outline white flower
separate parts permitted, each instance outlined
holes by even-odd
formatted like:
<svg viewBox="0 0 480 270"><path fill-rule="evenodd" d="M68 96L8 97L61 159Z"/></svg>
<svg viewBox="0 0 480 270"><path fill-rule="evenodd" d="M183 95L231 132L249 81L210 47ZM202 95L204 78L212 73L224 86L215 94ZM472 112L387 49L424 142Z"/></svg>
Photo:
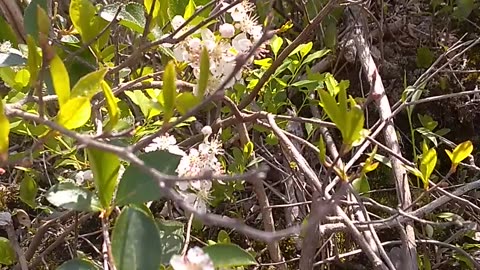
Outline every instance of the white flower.
<svg viewBox="0 0 480 270"><path fill-rule="evenodd" d="M194 193L186 193L185 192L184 197L185 202L195 207L198 212L202 214L205 214L207 211L207 207L206 198L203 198L203 196L200 196ZM206 192L201 192L204 193Z"/></svg>
<svg viewBox="0 0 480 270"><path fill-rule="evenodd" d="M81 185L82 184L86 181L90 181L93 180L93 174L91 170L87 170L83 171L80 171L76 173L75 177L76 183Z"/></svg>
<svg viewBox="0 0 480 270"><path fill-rule="evenodd" d="M220 33L223 38L231 38L234 36L235 32L235 27L231 24L227 23L223 23L225 24L220 25L219 30Z"/></svg>
<svg viewBox="0 0 480 270"><path fill-rule="evenodd" d="M176 140L174 136L166 134L167 135L157 137L153 139L152 143L145 147L145 152L151 152L161 150L166 150L171 153L174 154L182 156L186 155L187 154L176 145Z"/></svg>
<svg viewBox="0 0 480 270"><path fill-rule="evenodd" d="M186 22L186 21L182 16L178 15L177 15L173 17L171 21L172 28L175 30L177 30L180 26Z"/></svg>
<svg viewBox="0 0 480 270"><path fill-rule="evenodd" d="M201 133L206 136L208 136L212 134L212 130L211 126L207 126L209 125L205 126L201 129Z"/></svg>
<svg viewBox="0 0 480 270"><path fill-rule="evenodd" d="M170 260L170 264L174 270L214 270L214 265L210 258L201 248L197 247L193 247L187 252L186 256L173 255Z"/></svg>
<svg viewBox="0 0 480 270"><path fill-rule="evenodd" d="M253 45L252 43L247 37L245 33L242 33L238 35L232 40L232 44L235 49L240 53L246 54L244 53L246 53L251 49Z"/></svg>

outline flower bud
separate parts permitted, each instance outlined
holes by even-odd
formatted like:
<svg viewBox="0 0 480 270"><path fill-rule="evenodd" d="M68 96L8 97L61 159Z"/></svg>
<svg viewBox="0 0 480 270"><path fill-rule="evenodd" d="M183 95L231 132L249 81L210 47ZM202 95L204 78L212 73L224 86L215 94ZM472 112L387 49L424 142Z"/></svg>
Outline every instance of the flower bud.
<svg viewBox="0 0 480 270"><path fill-rule="evenodd" d="M223 38L231 38L234 36L235 32L235 27L231 24L227 23L223 23L225 24L220 25L219 30L220 33Z"/></svg>

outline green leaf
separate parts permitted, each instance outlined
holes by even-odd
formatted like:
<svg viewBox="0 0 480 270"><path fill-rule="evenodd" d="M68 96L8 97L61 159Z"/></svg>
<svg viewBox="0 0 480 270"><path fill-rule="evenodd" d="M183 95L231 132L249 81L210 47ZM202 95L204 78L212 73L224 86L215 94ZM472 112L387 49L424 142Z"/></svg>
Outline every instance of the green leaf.
<svg viewBox="0 0 480 270"><path fill-rule="evenodd" d="M323 136L320 136L319 145L318 144L319 152L319 158L322 164L325 164L326 162L326 147L325 142Z"/></svg>
<svg viewBox="0 0 480 270"><path fill-rule="evenodd" d="M131 165L125 169L125 171L119 183L115 200L117 205L123 205L135 203L144 203L150 201L159 199L161 196L161 191L157 182L148 174L147 174L135 166ZM176 175L175 171L180 161L181 157L170 153L166 151L158 151L154 152L150 152L138 156L145 164L145 165L155 169L162 173L169 175Z"/></svg>
<svg viewBox="0 0 480 270"><path fill-rule="evenodd" d="M92 212L101 211L101 205L96 195L87 189L82 187L77 186L73 183L69 182L63 182L55 185L50 188L45 195L46 199L52 204L56 206L71 210Z"/></svg>
<svg viewBox="0 0 480 270"><path fill-rule="evenodd" d="M175 99L177 95L176 85L175 80L176 82L176 75L174 63L172 60L167 65L164 72L163 81L164 85L161 94L163 98L164 115L163 120L166 124L174 114L175 103Z"/></svg>
<svg viewBox="0 0 480 270"><path fill-rule="evenodd" d="M113 20L118 8L122 8L117 17L119 24L124 26L138 33L142 34L146 23L146 19L144 11L144 7L139 3L131 2L123 6L123 4L117 2L113 4L107 5L103 8L99 14L101 18L109 22Z"/></svg>
<svg viewBox="0 0 480 270"><path fill-rule="evenodd" d="M302 47L300 51L301 58L303 59L311 50L313 46L313 42L308 42L310 43L304 44L306 45Z"/></svg>
<svg viewBox="0 0 480 270"><path fill-rule="evenodd" d="M56 96L57 95L60 108L67 102L70 97L70 81L69 77L68 72L63 62L57 54L52 59L50 63L50 71L55 92Z"/></svg>
<svg viewBox="0 0 480 270"><path fill-rule="evenodd" d="M25 88L29 83L30 77L30 73L25 69L21 69L16 72L14 80L15 80L16 87L17 87L21 89Z"/></svg>
<svg viewBox="0 0 480 270"><path fill-rule="evenodd" d="M93 263L87 260L83 259L73 259L64 263L57 268L57 270L99 270Z"/></svg>
<svg viewBox="0 0 480 270"><path fill-rule="evenodd" d="M84 76L80 78L72 89L70 97L72 98L79 97L88 97L89 99L95 95L101 88L101 83L104 79L105 73L106 75L107 69L103 67L102 69L89 73Z"/></svg>
<svg viewBox="0 0 480 270"><path fill-rule="evenodd" d="M404 165L404 166L408 172L412 173L413 174L418 177L424 181L423 178L424 178L423 173L419 170L417 168L406 165Z"/></svg>
<svg viewBox="0 0 480 270"><path fill-rule="evenodd" d="M474 0L457 0L456 3L456 7L451 15L461 21L467 19L469 15L470 15L474 8Z"/></svg>
<svg viewBox="0 0 480 270"><path fill-rule="evenodd" d="M210 72L210 65L209 56L207 48L204 45L201 53L200 64L200 74L199 76L197 93L196 95L200 100L204 98L205 93L208 83Z"/></svg>
<svg viewBox="0 0 480 270"><path fill-rule="evenodd" d="M0 264L7 265L13 265L16 261L16 256L15 252L8 239L3 237L0 237Z"/></svg>
<svg viewBox="0 0 480 270"><path fill-rule="evenodd" d="M230 244L231 242L229 234L224 230L220 230L217 237L217 242L219 243Z"/></svg>
<svg viewBox="0 0 480 270"><path fill-rule="evenodd" d="M431 175L435 168L437 160L437 154L435 149L431 148L424 154L423 154L420 166L420 170L423 176L424 188L428 190L428 179L429 181Z"/></svg>
<svg viewBox="0 0 480 270"><path fill-rule="evenodd" d="M192 16L195 12L196 7L195 2L196 1L190 0L188 2L188 4L185 9L185 11L183 17L186 20Z"/></svg>
<svg viewBox="0 0 480 270"><path fill-rule="evenodd" d="M36 181L27 173L25 173L22 181L20 185L20 198L21 200L32 208L36 208L37 204L35 200L38 191L38 187Z"/></svg>
<svg viewBox="0 0 480 270"><path fill-rule="evenodd" d="M312 42L308 42L310 43L302 44L301 44L294 49L288 56L289 57L290 57L300 52L300 53L303 59L305 52L309 52L312 47Z"/></svg>
<svg viewBox="0 0 480 270"><path fill-rule="evenodd" d="M355 191L359 193L366 193L362 196L369 197L370 194L368 193L371 189L370 188L369 182L366 176L364 175L352 181L352 186Z"/></svg>
<svg viewBox="0 0 480 270"><path fill-rule="evenodd" d="M191 109L200 103L200 100L193 93L189 92L184 92L179 94L176 98L176 109L183 115L185 114Z"/></svg>
<svg viewBox="0 0 480 270"><path fill-rule="evenodd" d="M455 171L457 166L466 158L471 154L473 150L473 146L471 141L466 141L456 146L452 153L448 150L445 150L450 159L452 163L452 166L453 172Z"/></svg>
<svg viewBox="0 0 480 270"><path fill-rule="evenodd" d="M320 90L319 92L322 105L325 112L331 120L335 123L342 121L339 109L336 101L334 97L328 92L324 90Z"/></svg>
<svg viewBox="0 0 480 270"><path fill-rule="evenodd" d="M27 64L28 70L30 74L30 80L29 84L32 88L33 87L37 79L38 74L40 69L40 62L41 62L39 54L37 48L35 44L35 41L31 35L27 36L28 55Z"/></svg>
<svg viewBox="0 0 480 270"><path fill-rule="evenodd" d="M73 25L80 35L84 44L91 42L102 29L98 29L95 25L96 10L93 4L88 0L71 0L69 10L70 17Z"/></svg>
<svg viewBox="0 0 480 270"><path fill-rule="evenodd" d="M329 93L330 93L331 96L336 97L340 91L340 89L339 85L337 81L332 74L328 73L325 76L325 83Z"/></svg>
<svg viewBox="0 0 480 270"><path fill-rule="evenodd" d="M37 7L40 6L43 10L48 10L47 1L48 0L32 0L25 10L24 15L24 25L25 31L27 35L30 35L34 38L32 39L36 41L38 40L38 35L40 31L38 24Z"/></svg>
<svg viewBox="0 0 480 270"><path fill-rule="evenodd" d="M64 105L60 110L57 117L57 122L61 125L68 129L72 130L81 127L87 123L91 116L91 112L90 99L87 97L76 97L67 101Z"/></svg>
<svg viewBox="0 0 480 270"><path fill-rule="evenodd" d="M118 157L114 154L92 148L89 148L87 151L90 164L93 175L94 181L97 191L99 199L104 209L110 207L117 182L118 174L120 166L120 162Z"/></svg>
<svg viewBox="0 0 480 270"><path fill-rule="evenodd" d="M234 267L241 266L257 265L257 263L252 255L238 246L234 244L227 244L223 243L221 244L217 244L205 247L203 249L209 256L213 262L215 267L220 268Z"/></svg>
<svg viewBox="0 0 480 270"><path fill-rule="evenodd" d="M317 51L307 56L305 60L304 61L305 64L312 62L312 61L317 59L322 58L330 52L331 51L327 49L323 49L318 51Z"/></svg>
<svg viewBox="0 0 480 270"><path fill-rule="evenodd" d="M3 100L0 100L0 163L6 161L8 157L9 141L10 125L9 121L4 112L4 107Z"/></svg>
<svg viewBox="0 0 480 270"><path fill-rule="evenodd" d="M161 241L160 260L162 264L169 264L171 257L174 255L181 253L184 241L184 224L180 222L176 221L162 220L158 220L156 222L160 236Z"/></svg>
<svg viewBox="0 0 480 270"><path fill-rule="evenodd" d="M280 37L276 35L271 39L270 45L271 49L274 54L274 55L276 58L280 49L283 44L283 39Z"/></svg>
<svg viewBox="0 0 480 270"><path fill-rule="evenodd" d="M337 26L336 22L332 21L331 22L327 24L324 30L325 34L324 41L326 48L332 49L333 50L336 48L337 44L338 35L337 30Z"/></svg>
<svg viewBox="0 0 480 270"><path fill-rule="evenodd" d="M422 68L428 68L433 63L434 57L433 53L431 52L429 48L425 47L422 47L417 49L417 54L416 61L417 67Z"/></svg>
<svg viewBox="0 0 480 270"><path fill-rule="evenodd" d="M105 126L105 131L111 131L115 126L120 118L120 114L115 97L108 83L103 80L102 79L101 85L105 98L107 104L107 108L109 115L109 121L106 127Z"/></svg>
<svg viewBox="0 0 480 270"><path fill-rule="evenodd" d="M43 35L47 36L49 35L50 27L50 19L47 14L45 10L41 6L37 6L37 22L39 33L43 34Z"/></svg>
<svg viewBox="0 0 480 270"><path fill-rule="evenodd" d="M138 208L125 206L122 211L116 222L112 235L112 251L115 264L118 270L154 270L159 269L161 261L159 252L162 248L159 233L155 222L151 216Z"/></svg>
<svg viewBox="0 0 480 270"><path fill-rule="evenodd" d="M15 66L20 66L25 64L26 62L26 60L21 54L13 52L0 52L0 68L4 67Z"/></svg>
<svg viewBox="0 0 480 270"><path fill-rule="evenodd" d="M0 31L0 40L5 41L10 41L13 47L17 47L18 45L18 41L16 36L10 24L5 20L3 16L0 16L0 29L4 30L2 31Z"/></svg>

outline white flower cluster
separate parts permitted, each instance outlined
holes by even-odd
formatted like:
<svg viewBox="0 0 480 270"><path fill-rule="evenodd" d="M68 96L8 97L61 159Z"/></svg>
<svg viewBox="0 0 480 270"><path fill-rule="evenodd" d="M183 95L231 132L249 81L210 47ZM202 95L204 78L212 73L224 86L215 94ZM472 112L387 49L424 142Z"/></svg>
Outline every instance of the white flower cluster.
<svg viewBox="0 0 480 270"><path fill-rule="evenodd" d="M212 130L210 126L206 126L201 130L205 137L204 141L199 144L197 148L191 148L187 154L176 145L176 141L174 137L170 135L161 136L154 139L152 143L145 148L146 152L161 150L167 150L172 153L182 156L176 171L179 177L195 177L206 173L210 173L217 175L225 173L217 156L223 154L222 144L217 137L211 137ZM177 182L177 186L186 202L196 207L199 212L205 213L207 210L207 203L212 186L211 181L203 180L199 181L181 181Z"/></svg>
<svg viewBox="0 0 480 270"><path fill-rule="evenodd" d="M182 158L176 171L180 177L191 177L200 175L206 173L211 173L215 175L223 174L224 172L221 164L217 157L219 155L223 154L222 143L214 136L210 141L209 139L212 132L211 127L207 126L202 129L202 133L206 136L204 140L197 148L192 148L189 150L189 154L183 157ZM207 210L207 203L212 186L211 181L205 180L199 181L177 182L178 187L184 197L186 202L196 207L199 212L205 213Z"/></svg>
<svg viewBox="0 0 480 270"><path fill-rule="evenodd" d="M171 153L176 155L183 156L187 154L176 145L176 140L174 136L166 134L167 135L160 136L153 139L152 143L145 147L145 152L151 152L161 150L166 150Z"/></svg>
<svg viewBox="0 0 480 270"><path fill-rule="evenodd" d="M233 71L235 67L235 59L238 54L246 54L253 46L254 42L258 41L263 34L262 27L258 24L256 16L252 15L254 8L253 4L246 0L227 11L232 19L232 23L225 23L219 26L218 33L213 33L210 29L205 28L175 45L173 49L174 55L177 60L187 62L193 69L194 76L198 79L200 74L200 60L201 52L205 46L209 54L210 66L210 76L208 82L206 93L207 95L216 90ZM173 18L171 23L174 30L177 30L186 21L182 16L178 15ZM232 87L236 81L240 80L241 76L241 70L227 83L226 88ZM189 28L184 26L177 35L185 33ZM223 3L224 7L229 5L227 3Z"/></svg>
<svg viewBox="0 0 480 270"><path fill-rule="evenodd" d="M174 270L214 270L214 266L208 254L204 253L204 251L199 247L194 247L189 250L185 256L173 255L170 260L170 264Z"/></svg>

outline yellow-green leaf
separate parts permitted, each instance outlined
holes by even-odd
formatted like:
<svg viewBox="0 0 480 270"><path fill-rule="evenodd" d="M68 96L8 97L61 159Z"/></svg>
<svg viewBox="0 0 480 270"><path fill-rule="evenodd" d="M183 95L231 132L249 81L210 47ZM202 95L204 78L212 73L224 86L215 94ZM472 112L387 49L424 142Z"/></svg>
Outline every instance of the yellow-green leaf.
<svg viewBox="0 0 480 270"><path fill-rule="evenodd" d="M9 121L4 112L3 103L2 99L1 101L0 99L0 162L4 162L6 161L8 157L9 139L10 125Z"/></svg>
<svg viewBox="0 0 480 270"><path fill-rule="evenodd" d="M40 63L40 59L35 42L35 41L31 35L28 35L27 38L28 54L27 65L30 76L29 84L32 88L33 87L35 82L36 82L38 74L40 67L39 68Z"/></svg>
<svg viewBox="0 0 480 270"><path fill-rule="evenodd" d="M408 166L409 165L404 165L404 166L408 172L409 172L422 179L423 182L423 175L421 171L414 167Z"/></svg>
<svg viewBox="0 0 480 270"><path fill-rule="evenodd" d="M166 124L174 114L175 103L175 99L177 94L176 85L175 80L176 82L176 76L175 67L173 61L170 61L166 66L163 78L163 89L161 93L163 98L164 112L164 118L163 120Z"/></svg>
<svg viewBox="0 0 480 270"><path fill-rule="evenodd" d="M66 68L63 62L57 54L52 59L50 63L50 71L54 90L58 98L59 105L61 107L67 102L70 97L70 82L68 73Z"/></svg>
<svg viewBox="0 0 480 270"><path fill-rule="evenodd" d="M88 0L71 0L69 10L69 12L72 23L77 31L78 31L82 39L83 43L88 43L95 38L97 31L101 31L101 29L95 29L92 25L96 12L94 5Z"/></svg>
<svg viewBox="0 0 480 270"><path fill-rule="evenodd" d="M114 154L107 152L91 148L87 151L90 164L94 179L95 187L96 187L100 203L101 203L104 209L108 209L112 201L114 191L117 184L117 179L120 166L120 162L118 157Z"/></svg>
<svg viewBox="0 0 480 270"><path fill-rule="evenodd" d="M423 181L425 190L426 189L428 189L428 180L429 180L432 173L435 168L437 161L437 154L435 149L431 147L426 153L422 155L422 158L420 166L420 170L423 176Z"/></svg>
<svg viewBox="0 0 480 270"><path fill-rule="evenodd" d="M184 16L182 16L186 19L190 18L194 13L196 8L195 3L193 0L189 0L189 1L185 9Z"/></svg>
<svg viewBox="0 0 480 270"><path fill-rule="evenodd" d="M452 164L456 169L456 166L471 154L473 150L473 146L471 141L466 141L456 146L452 153L448 150L445 150L450 159L451 159Z"/></svg>
<svg viewBox="0 0 480 270"><path fill-rule="evenodd" d="M176 107L179 112L183 115L187 113L190 109L194 107L200 103L200 100L190 92L186 92L179 94L176 98Z"/></svg>
<svg viewBox="0 0 480 270"><path fill-rule="evenodd" d="M37 5L37 23L39 32L45 35L46 36L48 36L50 29L50 19L44 9L39 5Z"/></svg>
<svg viewBox="0 0 480 270"><path fill-rule="evenodd" d="M198 83L198 87L196 96L200 98L201 99L203 99L205 92L206 88L207 88L210 71L210 65L208 51L205 46L203 47L201 55L200 64L200 73Z"/></svg>
<svg viewBox="0 0 480 270"><path fill-rule="evenodd" d="M78 81L72 89L71 93L70 98L81 97L88 97L89 99L95 95L99 91L101 87L101 82L102 82L107 71L108 70L104 68L99 70L92 72L82 77Z"/></svg>
<svg viewBox="0 0 480 270"><path fill-rule="evenodd" d="M107 104L107 108L109 115L109 121L105 129L106 131L110 131L117 123L120 117L120 115L117 104L115 100L115 97L108 83L103 80L102 79L101 85L105 98Z"/></svg>
<svg viewBox="0 0 480 270"><path fill-rule="evenodd" d="M86 124L90 118L91 114L90 97L85 97L80 96L69 99L60 110L58 116L57 122L61 125L68 129L75 129L80 127Z"/></svg>
<svg viewBox="0 0 480 270"><path fill-rule="evenodd" d="M322 164L325 164L326 160L326 147L325 142L322 135L321 137L320 135L319 146L318 144L319 152L319 158Z"/></svg>

